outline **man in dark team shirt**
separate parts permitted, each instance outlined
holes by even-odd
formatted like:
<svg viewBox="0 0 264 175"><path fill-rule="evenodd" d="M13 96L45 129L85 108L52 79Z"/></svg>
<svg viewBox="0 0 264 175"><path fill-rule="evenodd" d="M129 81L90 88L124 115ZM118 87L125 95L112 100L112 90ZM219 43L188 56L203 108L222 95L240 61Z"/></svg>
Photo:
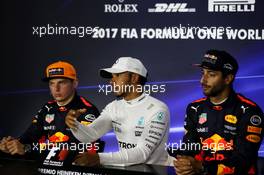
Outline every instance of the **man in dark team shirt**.
<svg viewBox="0 0 264 175"><path fill-rule="evenodd" d="M185 124L185 133L183 142L190 147L177 156L174 164L177 174L216 174L220 175L225 174L255 174L259 148L263 138L264 118L262 110L258 106L258 105L240 94L235 93L232 85L238 70L238 63L231 55L224 51L214 50L208 50L204 56L201 64L195 65L201 67L202 72L201 83L203 91L206 97L195 101L189 104L186 111Z"/></svg>
<svg viewBox="0 0 264 175"><path fill-rule="evenodd" d="M95 106L83 97L77 95L76 89L78 85L78 81L75 68L70 63L63 61L59 61L49 65L46 69L45 74L45 78L42 80L49 83L50 92L54 100L50 101L43 106L33 118L31 124L24 134L18 138L14 138L10 136L5 137L1 140L0 147L0 151L13 155L30 155L37 156L36 152L49 152L45 150L47 149L51 150L51 147L58 146L58 143L64 143L69 144L61 147L63 151L58 155L58 160L63 160L65 157L69 148L77 149L74 151L79 151L81 152L89 150L92 152L99 151L99 141L96 143L88 145L77 145L82 143L75 139L70 130L65 124L65 116L70 110L75 109L85 108L86 112L77 119L81 124L88 125L99 116L99 112ZM82 148L83 150L76 150Z"/></svg>

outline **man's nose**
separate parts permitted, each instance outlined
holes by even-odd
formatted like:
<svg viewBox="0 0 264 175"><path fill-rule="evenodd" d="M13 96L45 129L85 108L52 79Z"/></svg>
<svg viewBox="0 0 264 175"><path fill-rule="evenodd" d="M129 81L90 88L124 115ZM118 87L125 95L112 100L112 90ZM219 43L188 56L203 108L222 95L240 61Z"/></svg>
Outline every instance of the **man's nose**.
<svg viewBox="0 0 264 175"><path fill-rule="evenodd" d="M206 77L203 75L202 74L200 81L201 85L202 84L206 83Z"/></svg>
<svg viewBox="0 0 264 175"><path fill-rule="evenodd" d="M58 91L60 90L60 87L58 83L55 87L55 90Z"/></svg>

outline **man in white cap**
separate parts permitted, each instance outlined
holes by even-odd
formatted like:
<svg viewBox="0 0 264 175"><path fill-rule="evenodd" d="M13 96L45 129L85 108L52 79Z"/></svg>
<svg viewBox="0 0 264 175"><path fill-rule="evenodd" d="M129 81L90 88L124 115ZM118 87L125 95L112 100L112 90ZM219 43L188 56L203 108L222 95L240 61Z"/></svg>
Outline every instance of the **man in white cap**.
<svg viewBox="0 0 264 175"><path fill-rule="evenodd" d="M113 128L119 143L119 152L114 152L94 154L81 154L77 156L74 163L78 165L86 166L103 165L108 165L125 166L143 163L149 164L166 165L170 164L167 153L165 149L165 144L167 141L169 130L170 116L168 108L164 103L142 92L142 88L137 87L143 87L147 79L147 71L141 61L137 59L129 57L120 57L111 68L101 69L99 74L104 78L109 78L114 90L115 95L122 98L120 100L115 100L107 105L97 119L91 124L87 126L83 126L75 119L82 113L86 111L82 109L70 111L66 118L66 123L71 129L74 136L81 142L93 142L108 132Z"/></svg>

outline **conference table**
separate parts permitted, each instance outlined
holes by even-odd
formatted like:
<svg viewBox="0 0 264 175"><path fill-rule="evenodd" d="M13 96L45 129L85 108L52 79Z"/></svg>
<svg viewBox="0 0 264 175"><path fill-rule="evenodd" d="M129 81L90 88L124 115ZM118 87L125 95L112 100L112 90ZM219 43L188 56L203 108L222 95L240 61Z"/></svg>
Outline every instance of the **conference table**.
<svg viewBox="0 0 264 175"><path fill-rule="evenodd" d="M100 175L114 175L118 174L131 175L152 175L150 174L159 175L164 175L169 174L167 175L175 174L174 167L169 167L156 165L152 165L142 164L130 166L123 167L111 166L86 167L72 165L66 166L50 166L44 165L38 161L21 159L13 158L0 158L0 175L35 175L39 174L66 175Z"/></svg>

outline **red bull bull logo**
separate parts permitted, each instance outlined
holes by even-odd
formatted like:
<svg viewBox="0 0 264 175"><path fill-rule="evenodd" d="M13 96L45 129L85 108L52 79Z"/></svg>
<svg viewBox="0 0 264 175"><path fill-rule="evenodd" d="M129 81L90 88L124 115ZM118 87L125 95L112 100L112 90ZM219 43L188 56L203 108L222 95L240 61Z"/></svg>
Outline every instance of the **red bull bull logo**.
<svg viewBox="0 0 264 175"><path fill-rule="evenodd" d="M210 150L212 154L212 156L209 156L205 157L206 162L207 161L220 160L224 160L225 158L226 157L222 154L219 154L216 152L221 151L226 151L233 150L233 140L230 140L230 142L227 141L223 138L217 134L214 134L214 135L209 138L208 138L204 140L201 137L202 149L202 150L207 151L205 150Z"/></svg>
<svg viewBox="0 0 264 175"><path fill-rule="evenodd" d="M217 171L217 175L223 175L230 174L234 174L235 167L230 167L226 166L223 164L219 164L218 167Z"/></svg>
<svg viewBox="0 0 264 175"><path fill-rule="evenodd" d="M213 151L214 152L225 150L232 150L233 148L233 140L230 140L230 142L227 141L223 138L217 134L214 134L214 135L209 138L208 138L204 140L201 137L201 142L203 147L202 149L204 150L209 149Z"/></svg>
<svg viewBox="0 0 264 175"><path fill-rule="evenodd" d="M55 134L49 137L49 141L55 143L62 142L66 142L70 139L69 138L66 134L65 136L62 132L56 132Z"/></svg>

